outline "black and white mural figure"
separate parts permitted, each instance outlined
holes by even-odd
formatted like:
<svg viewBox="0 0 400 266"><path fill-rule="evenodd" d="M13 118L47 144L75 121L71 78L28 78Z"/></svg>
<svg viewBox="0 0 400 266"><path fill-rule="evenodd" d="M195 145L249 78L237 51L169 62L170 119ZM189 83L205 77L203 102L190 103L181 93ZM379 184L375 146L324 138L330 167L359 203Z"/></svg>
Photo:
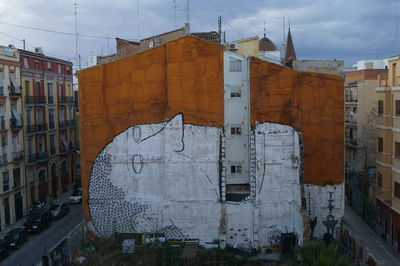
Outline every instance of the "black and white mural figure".
<svg viewBox="0 0 400 266"><path fill-rule="evenodd" d="M269 122L258 123L253 133L255 137L252 143L256 158L252 162L254 170L250 181L255 193L251 199L240 202L221 202L221 182L219 166L222 128L216 127L185 124L183 114L177 114L169 120L157 123L132 126L116 136L96 157L89 181L88 199L90 216L89 228L101 236L107 237L116 232L136 232L161 233L168 239L177 239L186 237L199 238L201 243L210 242L216 239L226 239L226 244L236 246L243 244L255 247L269 245L268 236L271 227L296 233L301 244L303 240L304 220L301 201L300 166L301 159L299 134L293 127ZM313 191L326 195L325 189L318 190L312 187L305 188L312 193L310 206L325 204ZM311 214L320 217L326 216L324 205ZM338 196L334 191L332 199ZM340 214L334 216L341 218Z"/></svg>

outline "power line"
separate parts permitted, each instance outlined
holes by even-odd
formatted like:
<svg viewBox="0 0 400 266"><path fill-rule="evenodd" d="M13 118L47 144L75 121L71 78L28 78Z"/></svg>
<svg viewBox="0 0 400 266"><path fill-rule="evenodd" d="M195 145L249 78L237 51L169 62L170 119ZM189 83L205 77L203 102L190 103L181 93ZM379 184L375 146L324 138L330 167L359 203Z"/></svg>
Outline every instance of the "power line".
<svg viewBox="0 0 400 266"><path fill-rule="evenodd" d="M8 23L0 21L0 24L2 24L16 27L23 28L40 31L44 32L57 33L57 34L70 35L74 36L76 35L75 33L59 31L46 29L39 28L27 26ZM105 39L110 39L110 37L100 36L93 35L77 34L77 36L82 37L92 38Z"/></svg>

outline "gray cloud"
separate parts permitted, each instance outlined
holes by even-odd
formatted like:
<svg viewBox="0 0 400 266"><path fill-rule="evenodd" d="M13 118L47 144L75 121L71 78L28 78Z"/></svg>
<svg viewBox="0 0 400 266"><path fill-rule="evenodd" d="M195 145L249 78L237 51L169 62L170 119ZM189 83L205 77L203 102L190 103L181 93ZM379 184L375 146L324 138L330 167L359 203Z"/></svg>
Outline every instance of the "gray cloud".
<svg viewBox="0 0 400 266"><path fill-rule="evenodd" d="M217 30L217 17L221 14L223 21L223 28L226 32L228 41L253 36L262 36L265 20L269 37L279 48L283 41L282 17L285 16L287 22L290 17L292 34L298 57L302 59L342 59L348 66L360 59L372 59L389 57L400 53L400 0L356 0L348 1L344 0L328 1L295 0L245 1L234 0L196 1L190 0L190 9L191 27L193 31L202 31ZM79 33L91 35L108 36L111 40L80 37L78 41L80 53L84 63L88 55L106 54L115 50L115 36L135 40L159 33L172 30L175 24L173 4L173 0L139 0L140 16L137 16L137 0L77 0ZM0 5L0 22L10 23L67 32L75 32L73 1L57 0L1 0ZM47 54L75 61L75 37L71 36L37 31L0 24L0 44L5 45L12 43L20 48L23 43L8 36L13 36L19 39L26 38L29 50L34 46L41 46ZM186 19L186 0L176 0L177 7L176 16L177 27L182 27Z"/></svg>

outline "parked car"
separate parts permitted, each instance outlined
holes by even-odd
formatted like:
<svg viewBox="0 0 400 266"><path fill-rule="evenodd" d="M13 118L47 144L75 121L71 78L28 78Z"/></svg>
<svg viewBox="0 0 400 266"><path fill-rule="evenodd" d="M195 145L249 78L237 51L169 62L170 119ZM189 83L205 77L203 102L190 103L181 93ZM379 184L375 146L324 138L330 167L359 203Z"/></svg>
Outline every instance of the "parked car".
<svg viewBox="0 0 400 266"><path fill-rule="evenodd" d="M80 204L82 201L82 191L80 190L74 190L70 196L69 198L69 202L75 204Z"/></svg>
<svg viewBox="0 0 400 266"><path fill-rule="evenodd" d="M36 212L28 217L26 223L25 221L24 226L28 232L35 233L37 233L41 231L50 225L52 221L52 215L50 209L51 208L44 208L40 211Z"/></svg>
<svg viewBox="0 0 400 266"><path fill-rule="evenodd" d="M51 212L53 219L57 219L62 217L68 213L69 211L69 204L65 202L61 203L62 202L58 203L53 203L51 206Z"/></svg>
<svg viewBox="0 0 400 266"><path fill-rule="evenodd" d="M33 202L29 208L29 215L34 215L36 213L41 211L42 209L47 207L47 206L46 202L40 201L36 201L38 202Z"/></svg>
<svg viewBox="0 0 400 266"><path fill-rule="evenodd" d="M8 241L5 239L0 239L0 260L2 260L9 256L9 248Z"/></svg>
<svg viewBox="0 0 400 266"><path fill-rule="evenodd" d="M28 240L28 234L25 228L15 228L7 233L5 237L6 240L8 245L9 249L18 249L21 244Z"/></svg>

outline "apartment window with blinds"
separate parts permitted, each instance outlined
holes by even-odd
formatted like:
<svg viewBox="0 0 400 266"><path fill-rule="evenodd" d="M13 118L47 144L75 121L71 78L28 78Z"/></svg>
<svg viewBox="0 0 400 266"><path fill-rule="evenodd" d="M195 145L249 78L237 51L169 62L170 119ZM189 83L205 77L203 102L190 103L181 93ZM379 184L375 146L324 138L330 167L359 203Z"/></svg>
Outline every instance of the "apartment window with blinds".
<svg viewBox="0 0 400 266"><path fill-rule="evenodd" d="M241 135L241 131L242 133L241 128L241 127L231 127L231 135Z"/></svg>
<svg viewBox="0 0 400 266"><path fill-rule="evenodd" d="M5 192L9 190L9 172L3 172L3 192Z"/></svg>
<svg viewBox="0 0 400 266"><path fill-rule="evenodd" d="M399 142L395 142L395 156L396 158L400 158L400 143Z"/></svg>
<svg viewBox="0 0 400 266"><path fill-rule="evenodd" d="M400 183L394 182L394 196L400 199Z"/></svg>
<svg viewBox="0 0 400 266"><path fill-rule="evenodd" d="M383 175L379 172L377 172L377 186L381 188L382 188L383 180Z"/></svg>
<svg viewBox="0 0 400 266"><path fill-rule="evenodd" d="M383 100L379 100L378 103L378 115L383 115L384 113L384 105Z"/></svg>
<svg viewBox="0 0 400 266"><path fill-rule="evenodd" d="M231 165L231 174L242 174L242 166L240 165Z"/></svg>
<svg viewBox="0 0 400 266"><path fill-rule="evenodd" d="M380 138L379 136L378 141L378 152L383 152L383 138Z"/></svg>

